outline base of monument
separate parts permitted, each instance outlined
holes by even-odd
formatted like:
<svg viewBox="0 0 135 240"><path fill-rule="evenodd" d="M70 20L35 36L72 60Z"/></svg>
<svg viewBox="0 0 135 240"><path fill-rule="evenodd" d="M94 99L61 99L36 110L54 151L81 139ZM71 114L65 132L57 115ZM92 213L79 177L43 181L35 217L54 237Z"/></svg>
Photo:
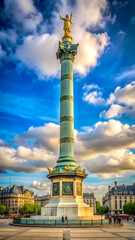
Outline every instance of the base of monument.
<svg viewBox="0 0 135 240"><path fill-rule="evenodd" d="M64 219L66 216L68 220L100 220L101 218L101 216L97 215L93 215L93 207L89 207L88 205L83 202L83 198L81 197L75 197L77 198L71 197L73 198L69 197L63 198L64 197L60 197L58 198L51 198L50 202L44 207L41 208L41 215L39 216L33 216L32 219L39 220L61 220L63 215Z"/></svg>

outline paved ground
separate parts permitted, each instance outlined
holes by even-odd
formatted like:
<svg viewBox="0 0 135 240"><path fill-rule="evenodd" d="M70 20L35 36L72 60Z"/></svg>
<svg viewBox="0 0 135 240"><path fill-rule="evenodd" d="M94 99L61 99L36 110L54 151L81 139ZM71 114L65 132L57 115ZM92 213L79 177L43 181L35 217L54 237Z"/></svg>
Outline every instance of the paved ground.
<svg viewBox="0 0 135 240"><path fill-rule="evenodd" d="M63 232L63 228L44 228L24 227L17 227L8 225L10 221L11 220L1 220L0 218L0 240L7 240L5 239L12 240L32 240L30 239L37 240L62 240ZM71 240L135 240L135 223L123 221L124 226L123 227L115 228L72 228L70 229L71 235Z"/></svg>

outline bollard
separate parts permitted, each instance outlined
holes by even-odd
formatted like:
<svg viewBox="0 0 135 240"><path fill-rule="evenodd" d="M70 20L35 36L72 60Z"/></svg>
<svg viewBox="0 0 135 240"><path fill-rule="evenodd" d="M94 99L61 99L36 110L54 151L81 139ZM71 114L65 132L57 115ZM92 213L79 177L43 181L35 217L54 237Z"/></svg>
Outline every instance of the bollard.
<svg viewBox="0 0 135 240"><path fill-rule="evenodd" d="M70 240L70 229L64 229L63 232L63 240Z"/></svg>

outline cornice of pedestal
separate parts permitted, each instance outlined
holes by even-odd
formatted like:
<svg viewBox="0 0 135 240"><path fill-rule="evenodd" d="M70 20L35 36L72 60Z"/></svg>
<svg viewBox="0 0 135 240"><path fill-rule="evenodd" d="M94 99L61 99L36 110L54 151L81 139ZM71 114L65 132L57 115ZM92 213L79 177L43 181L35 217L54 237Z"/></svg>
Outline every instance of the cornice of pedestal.
<svg viewBox="0 0 135 240"><path fill-rule="evenodd" d="M73 171L75 172L71 171L73 172L69 171L71 172L53 172L48 174L47 177L50 179L56 177L63 177L61 178L68 177L68 178L71 177L77 177L86 178L87 176L87 174L82 172L77 172Z"/></svg>
<svg viewBox="0 0 135 240"><path fill-rule="evenodd" d="M67 41L65 42L59 42L59 47L57 52L56 55L58 60L59 58L61 62L63 59L69 59L73 61L75 56L77 53L77 48L79 44L78 43L76 44L72 44L71 42Z"/></svg>

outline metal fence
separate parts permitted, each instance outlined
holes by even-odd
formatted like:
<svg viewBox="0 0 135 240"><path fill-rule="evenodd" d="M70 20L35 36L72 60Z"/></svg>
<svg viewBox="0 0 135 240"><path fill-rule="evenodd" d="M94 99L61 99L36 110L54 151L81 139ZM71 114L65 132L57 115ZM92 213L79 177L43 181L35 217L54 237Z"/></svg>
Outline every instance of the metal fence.
<svg viewBox="0 0 135 240"><path fill-rule="evenodd" d="M64 222L60 220L43 220L27 219L23 219L19 218L17 219L13 219L13 223L15 224L34 225L38 225L55 226L63 226L61 225L68 226L91 226L100 225L111 224L108 219L102 220L65 220Z"/></svg>

